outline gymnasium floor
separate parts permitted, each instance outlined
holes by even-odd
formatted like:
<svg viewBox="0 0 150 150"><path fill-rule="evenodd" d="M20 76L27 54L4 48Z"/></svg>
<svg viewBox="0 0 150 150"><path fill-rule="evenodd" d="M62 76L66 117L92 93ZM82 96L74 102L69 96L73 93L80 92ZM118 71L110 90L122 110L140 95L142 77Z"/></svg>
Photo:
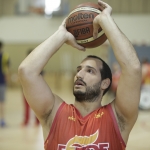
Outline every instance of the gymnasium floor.
<svg viewBox="0 0 150 150"><path fill-rule="evenodd" d="M43 145L43 141L41 126L35 127L33 123L34 119L33 112L31 112L31 118L30 125L27 127L23 127L22 128L21 123L23 119L23 103L21 90L18 86L18 88L8 88L7 92L6 109L6 117L7 127L5 128L0 128L0 150L44 150ZM150 111L139 111L139 116L137 121L130 135L128 143L127 148L126 150L150 150ZM51 79L51 81L49 81L54 92L59 94L62 98L66 99L66 102L70 102L71 98L73 101L73 97L71 91L71 84L66 87L68 88L62 88L63 82L68 83L64 77L61 83L61 86L55 86L58 81Z"/></svg>

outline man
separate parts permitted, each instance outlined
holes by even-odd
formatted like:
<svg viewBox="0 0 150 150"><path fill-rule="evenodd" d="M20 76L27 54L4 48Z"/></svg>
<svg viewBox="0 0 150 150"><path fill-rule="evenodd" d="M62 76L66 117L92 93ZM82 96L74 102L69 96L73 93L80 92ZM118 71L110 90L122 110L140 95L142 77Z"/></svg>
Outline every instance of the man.
<svg viewBox="0 0 150 150"><path fill-rule="evenodd" d="M5 98L6 90L6 86L8 79L9 67L9 63L10 63L8 54L2 51L3 45L2 41L1 43L0 41L0 125L1 127L5 127L6 125L4 117L4 113L5 107L4 109Z"/></svg>
<svg viewBox="0 0 150 150"><path fill-rule="evenodd" d="M23 127L27 126L28 124L29 126L30 118L30 107L23 93L23 98L24 110L23 121L21 125ZM35 126L37 126L39 125L39 121L35 115L35 124L34 122ZM30 49L27 51L27 55L29 55L32 51L32 49ZM42 73L43 75L43 72Z"/></svg>
<svg viewBox="0 0 150 150"><path fill-rule="evenodd" d="M45 143L45 150L73 150L77 149L124 150L128 140L129 134L136 121L138 114L138 106L140 98L141 70L140 62L132 45L122 32L118 28L111 16L112 8L107 4L99 0L98 0L98 4L105 8L93 21L94 30L93 35L95 39L97 36L99 26L101 26L105 33L113 49L116 58L121 67L122 72L118 86L115 100L110 104L103 107L101 105L102 97L110 86L111 80L109 69L105 70L108 66L101 60L94 56L90 56L84 59L77 68L77 72L74 78L74 85L73 90L75 97L75 101L73 105L66 104L59 96L54 94L45 82L40 73L49 60L58 50L64 43L66 43L80 50L85 50L84 48L77 44L74 37L70 33L66 31L65 24L65 20L54 34L32 51L30 55L23 61L19 67L19 77L27 100L39 119L42 126Z"/></svg>

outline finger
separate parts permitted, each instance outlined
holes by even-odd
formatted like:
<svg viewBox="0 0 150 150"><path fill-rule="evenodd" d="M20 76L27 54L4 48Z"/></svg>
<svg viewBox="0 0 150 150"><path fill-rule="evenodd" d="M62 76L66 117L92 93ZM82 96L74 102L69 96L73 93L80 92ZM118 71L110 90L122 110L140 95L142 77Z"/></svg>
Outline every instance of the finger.
<svg viewBox="0 0 150 150"><path fill-rule="evenodd" d="M98 4L102 6L104 8L105 8L109 5L108 4L100 0L98 0Z"/></svg>
<svg viewBox="0 0 150 150"><path fill-rule="evenodd" d="M93 21L93 37L95 40L98 36L98 31L100 27L99 23L98 22L98 16L96 16Z"/></svg>
<svg viewBox="0 0 150 150"><path fill-rule="evenodd" d="M76 43L75 46L75 48L79 49L77 50L85 51L86 49L82 46Z"/></svg>
<svg viewBox="0 0 150 150"><path fill-rule="evenodd" d="M112 7L106 3L100 0L98 0L98 4L104 8L105 10L106 8L111 15L112 12Z"/></svg>
<svg viewBox="0 0 150 150"><path fill-rule="evenodd" d="M65 27L66 27L66 24L67 16L63 21L61 25Z"/></svg>
<svg viewBox="0 0 150 150"><path fill-rule="evenodd" d="M85 51L86 49L82 46L78 44L74 36L73 39L74 40L71 40L73 47L77 48L78 50Z"/></svg>
<svg viewBox="0 0 150 150"><path fill-rule="evenodd" d="M83 51L87 50L82 46L80 45L76 42L75 37L74 39L66 43L68 44L79 50Z"/></svg>

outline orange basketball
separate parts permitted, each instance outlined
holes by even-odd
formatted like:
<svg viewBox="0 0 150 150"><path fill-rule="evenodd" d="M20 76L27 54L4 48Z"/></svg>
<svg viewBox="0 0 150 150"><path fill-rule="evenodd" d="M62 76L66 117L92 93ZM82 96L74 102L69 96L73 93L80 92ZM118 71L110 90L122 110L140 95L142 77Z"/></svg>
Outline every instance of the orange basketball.
<svg viewBox="0 0 150 150"><path fill-rule="evenodd" d="M77 43L81 45L86 48L93 48L99 46L104 43L107 39L107 38L104 32L100 27L97 39L94 39L93 36L93 19L104 9L97 4L89 2L78 5L71 13L70 13L66 21L66 28L69 32L73 34L77 41Z"/></svg>

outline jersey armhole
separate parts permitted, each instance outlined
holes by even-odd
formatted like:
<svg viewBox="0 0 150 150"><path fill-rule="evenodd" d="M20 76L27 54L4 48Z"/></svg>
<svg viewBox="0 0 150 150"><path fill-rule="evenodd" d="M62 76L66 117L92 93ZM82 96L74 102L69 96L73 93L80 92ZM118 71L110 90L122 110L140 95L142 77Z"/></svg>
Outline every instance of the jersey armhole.
<svg viewBox="0 0 150 150"><path fill-rule="evenodd" d="M115 129L120 140L124 147L126 147L126 145L122 137L118 126L117 121L115 117L114 112L113 112L111 104L107 105L107 106L113 121Z"/></svg>
<svg viewBox="0 0 150 150"><path fill-rule="evenodd" d="M53 130L54 127L56 123L58 117L62 109L65 104L65 102L63 102L58 109L58 110L53 121L50 131L44 143L45 145L46 143L46 142L50 135Z"/></svg>

